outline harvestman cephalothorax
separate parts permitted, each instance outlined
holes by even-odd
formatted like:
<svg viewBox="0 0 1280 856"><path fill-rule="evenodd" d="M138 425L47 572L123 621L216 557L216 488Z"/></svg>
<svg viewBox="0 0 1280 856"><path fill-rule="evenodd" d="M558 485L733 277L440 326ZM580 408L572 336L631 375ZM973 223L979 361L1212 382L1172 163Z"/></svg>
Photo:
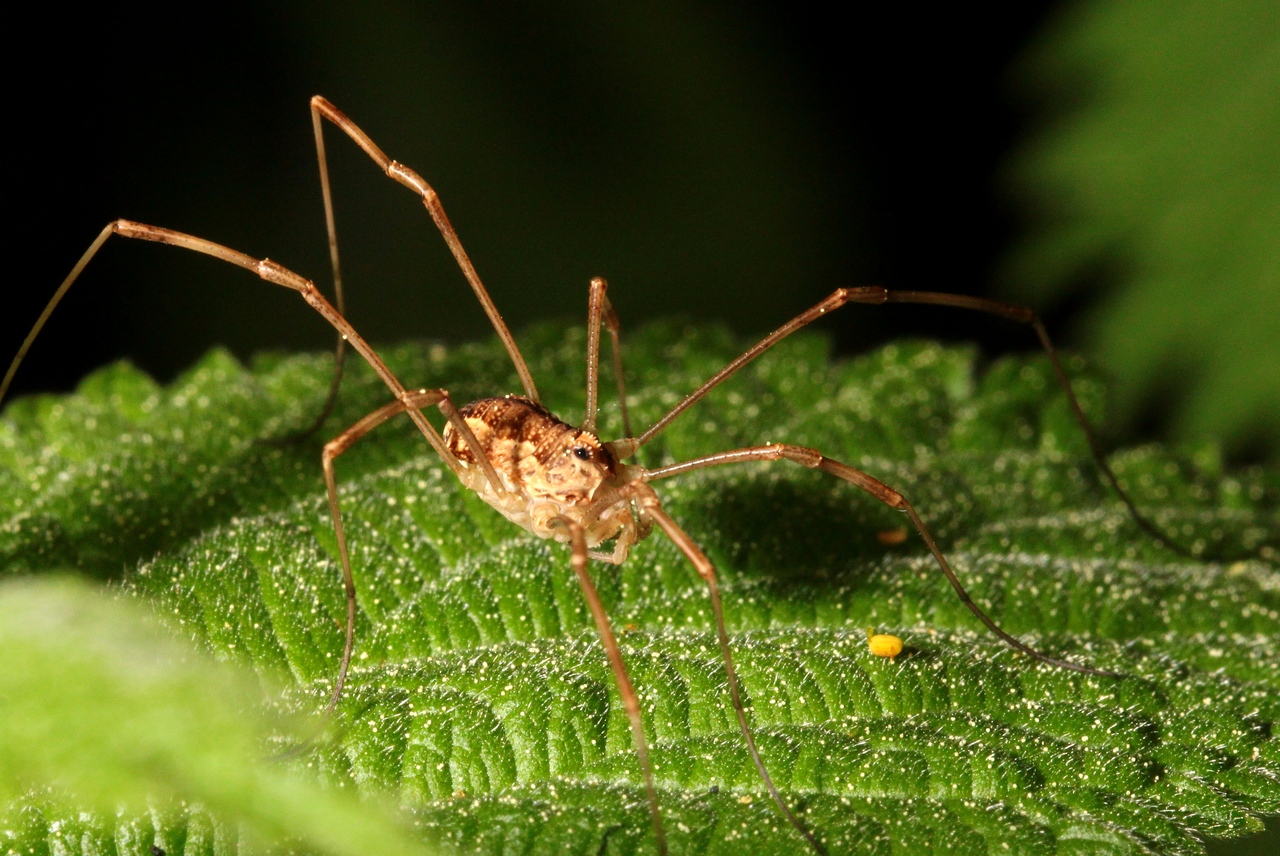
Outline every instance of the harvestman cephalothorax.
<svg viewBox="0 0 1280 856"><path fill-rule="evenodd" d="M366 434L395 415L406 414L459 480L509 519L536 535L570 544L571 563L596 624L630 722L660 853L667 850L639 704L611 625L588 570L590 558L620 565L632 546L649 535L655 525L681 550L707 585L730 694L739 726L758 773L779 809L815 852L825 852L812 833L784 802L758 752L742 701L713 564L664 508L650 482L720 465L781 460L823 471L852 484L906 516L961 601L988 628L1010 646L1036 660L1086 674L1119 677L1112 673L1049 657L1006 633L971 600L919 514L900 493L868 474L808 448L778 443L742 448L651 469L626 461L699 399L786 336L846 304L923 303L983 312L1030 325L1044 348L1100 468L1137 523L1165 545L1183 553L1141 514L1116 480L1075 397L1045 328L1032 310L1005 302L937 292L898 291L877 287L843 288L775 330L712 376L649 428L635 436L627 410L619 342L620 325L602 278L589 285L586 416L578 428L561 421L540 404L535 382L512 336L469 259L434 189L413 170L387 157L371 138L324 97L314 96L311 106L336 297L332 305L311 281L268 259L260 260L208 240L164 228L121 219L108 224L88 248L46 306L0 382L1 402L21 361L61 298L112 234L171 245L212 256L251 271L268 282L294 290L339 332L334 379L323 412L309 431L319 427L331 409L339 387L345 347L352 347L384 381L393 399L338 435L324 446L322 462L346 590L347 610L343 656L327 711L339 702L353 652L356 594L334 472L334 460ZM523 394L483 399L457 408L445 389L406 389L343 315L343 296L334 213L323 136L323 121L335 124L391 178L419 195L508 352L524 388ZM595 434L601 326L608 330L626 437L605 443ZM436 407L447 420L443 431L437 431L421 410ZM612 540L609 553L591 549Z"/></svg>

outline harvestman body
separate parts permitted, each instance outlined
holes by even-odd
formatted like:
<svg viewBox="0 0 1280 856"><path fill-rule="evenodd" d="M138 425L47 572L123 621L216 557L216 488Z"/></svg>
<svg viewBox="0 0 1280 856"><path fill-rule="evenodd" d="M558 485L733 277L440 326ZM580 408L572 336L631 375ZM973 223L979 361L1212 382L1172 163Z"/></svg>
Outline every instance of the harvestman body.
<svg viewBox="0 0 1280 856"><path fill-rule="evenodd" d="M513 522L538 536L569 543L574 570L599 631L632 729L660 853L666 853L665 837L638 702L608 618L587 569L591 558L618 564L656 525L685 555L707 585L734 710L753 762L777 806L815 852L826 851L784 802L760 756L741 699L713 564L664 509L650 482L709 467L747 462L783 460L829 473L864 490L879 501L905 513L960 599L985 626L1014 648L1041 662L1093 675L1120 676L1041 654L1000 629L969 597L919 515L902 495L870 475L805 447L775 444L737 449L653 469L625 462L690 406L790 333L847 304L924 303L980 311L1031 325L1043 345L1101 469L1136 521L1161 542L1182 552L1139 513L1110 470L1073 393L1042 323L1030 309L1002 302L934 292L893 291L878 287L841 289L770 334L710 378L643 433L633 436L627 411L619 344L619 324L602 279L591 280L589 295L586 416L580 428L561 421L540 404L536 386L524 360L453 229L435 191L416 172L388 158L364 132L325 98L314 96L311 105L335 287L335 308L312 282L267 259L261 260L201 238L128 220L115 220L100 233L50 300L0 382L0 401L27 351L59 301L111 235L179 246L235 264L273 283L296 291L339 332L335 374L326 406L311 431L327 417L339 388L345 347L350 346L366 360L391 391L393 401L366 416L325 445L322 461L347 594L347 617L342 660L327 712L337 704L347 677L354 643L355 589L339 504L333 461L371 430L396 415L406 414L461 482ZM345 318L335 223L322 130L327 119L349 136L392 179L418 193L509 353L525 390L523 395L484 399L457 408L446 390L407 390ZM604 443L595 433L601 325L609 331L626 438ZM443 432L435 430L421 410L438 407L447 421ZM609 553L591 550L612 540Z"/></svg>

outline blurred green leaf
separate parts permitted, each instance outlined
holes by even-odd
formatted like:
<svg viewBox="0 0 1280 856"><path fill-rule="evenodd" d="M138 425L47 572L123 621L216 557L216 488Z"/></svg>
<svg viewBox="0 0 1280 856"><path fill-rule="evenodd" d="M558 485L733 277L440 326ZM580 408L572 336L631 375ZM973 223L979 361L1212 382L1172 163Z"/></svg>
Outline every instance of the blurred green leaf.
<svg viewBox="0 0 1280 856"><path fill-rule="evenodd" d="M1280 811L1280 743L1271 734L1280 712L1279 477L1267 468L1225 473L1214 448L1125 450L1111 460L1143 509L1209 562L1177 559L1144 537L1100 481L1045 359L1006 359L978 372L974 351L906 341L848 363L830 363L823 339L797 335L755 362L655 441L650 464L768 440L810 444L903 489L929 521L977 601L1010 631L1051 652L1128 674L1121 682L1035 665L994 641L955 599L919 542L882 543L904 520L850 487L782 463L707 471L657 486L670 510L721 567L732 643L763 754L785 795L833 852L1198 853L1200 836L1234 837L1262 828L1257 815ZM454 482L404 419L380 428L337 462L358 587L356 668L330 731L286 762L292 773L405 806L427 842L480 853L651 853L652 834L627 723L563 547L526 536ZM254 667L268 686L285 686L281 714L313 715L324 705L341 651L344 601L318 466L319 442L281 449L256 442L306 422L324 396L328 362L323 356L264 357L249 371L218 351L166 390L124 365L89 377L76 395L16 401L0 423L0 560L14 572L66 567L117 579L212 653ZM791 853L802 845L765 795L734 724L703 586L678 552L655 535L620 568L592 566L642 700L672 853ZM625 343L633 412L643 425L742 349L723 331L666 324L642 329ZM460 401L517 387L500 346L404 345L382 353L408 386L448 386ZM569 420L581 418L584 331L547 326L521 338L548 405ZM353 366L329 434L387 401L387 392L364 366ZM45 853L76 812L27 803L17 851ZM868 653L865 627L897 633L908 647L893 663ZM1070 360L1077 390L1096 417L1105 397L1101 385ZM607 394L601 433L619 435L618 407Z"/></svg>
<svg viewBox="0 0 1280 856"><path fill-rule="evenodd" d="M261 757L261 742L279 725L260 715L260 695L250 675L212 662L164 632L141 605L107 595L69 577L9 580L0 585L0 708L0 800L12 801L32 787L37 792L0 815L5 825L0 841L12 853L33 851L41 840L54 852L147 852L152 845L171 853L226 852L242 838L268 840L289 836L307 845L310 852L344 854L428 852L378 812Z"/></svg>
<svg viewBox="0 0 1280 856"><path fill-rule="evenodd" d="M1081 0L1067 7L1023 65L1020 87L1053 111L1052 120L1020 153L1013 174L1018 192L1034 206L1035 227L1009 262L1007 272L1016 295L1040 305L1065 296L1103 269L1108 288L1085 320L1081 339L1117 377L1121 419L1128 419L1161 396L1174 403L1174 430L1180 438L1218 438L1233 446L1261 440L1272 456L1280 455L1280 157L1280 6L1270 0Z"/></svg>

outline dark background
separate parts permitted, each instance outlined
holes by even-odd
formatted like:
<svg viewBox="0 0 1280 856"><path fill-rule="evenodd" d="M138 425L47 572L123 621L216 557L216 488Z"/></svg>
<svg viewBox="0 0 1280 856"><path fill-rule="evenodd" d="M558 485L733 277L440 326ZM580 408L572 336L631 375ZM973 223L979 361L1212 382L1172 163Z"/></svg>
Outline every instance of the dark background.
<svg viewBox="0 0 1280 856"><path fill-rule="evenodd" d="M1035 119L1009 96L1016 83L1010 69L1061 4L1031 1L992 11L956 5L883 4L874 10L819 12L780 2L655 3L642 10L587 2L509 4L453 1L429 4L222 3L179 14L170 6L92 8L71 14L58 4L26 6L26 23L7 26L5 282L0 310L0 363L6 362L61 279L105 223L119 216L175 228L282 262L328 288L328 264L307 99L322 92L348 113L389 153L432 181L500 308L514 329L546 317L584 318L588 278L604 274L625 325L672 314L725 322L743 334L770 329L840 286L869 284L993 295L996 264L1015 237L1018 214L1001 191L1001 167ZM114 239L65 301L16 378L14 392L70 389L88 370L123 356L166 380L219 342L243 356L264 348L326 348L329 328L293 294L196 254ZM331 128L328 136L352 322L377 344L416 336L461 341L490 335L485 320L422 207ZM979 341L990 354L1035 347L1028 331L969 313L908 307L850 308L822 323L844 354L905 334ZM1082 307L1077 304L1038 307L1055 333L1066 333ZM1250 853L1257 840L1214 851Z"/></svg>
<svg viewBox="0 0 1280 856"><path fill-rule="evenodd" d="M393 157L415 168L435 186L486 284L514 330L546 317L584 320L589 277L605 275L626 326L669 314L723 322L745 335L770 330L840 286L868 285L998 296L997 275L1028 214L1011 201L1010 156L1082 94L1031 82L1018 62L1070 5L1037 0L997 10L951 5L890 4L829 12L771 0L648 3L643 8L578 0L512 3L454 0L368 4L229 1L195 10L164 6L100 6L71 15L56 3L24 7L27 19L6 29L6 178L5 282L0 303L0 366L15 350L49 295L103 225L119 216L189 232L282 263L328 288L328 262L307 100L322 92L355 119ZM295 295L195 254L114 239L67 298L16 378L13 393L69 390L89 370L123 356L165 381L219 343L243 357L261 349L325 349L329 330ZM420 204L332 128L328 131L351 320L375 345L418 336L461 342L491 335L485 318ZM989 355L1037 348L1028 330L972 312L900 306L848 308L821 324L845 355L905 334L980 343ZM1160 388L1112 385L1130 406L1103 431L1112 447L1166 437L1195 372L1164 372ZM1092 305L1125 275L1104 256L1053 303L1036 305L1059 344L1084 347ZM1265 459L1267 447L1246 436L1221 437L1235 463Z"/></svg>
<svg viewBox="0 0 1280 856"><path fill-rule="evenodd" d="M1015 213L1002 204L996 174L1027 119L1007 97L1008 67L1053 11L1053 3L1031 3L998 16L949 7L925 14L913 5L831 17L780 3L655 4L642 13L588 3L508 4L454 2L379 6L218 4L197 21L166 8L93 10L71 17L51 6L33 12L45 20L15 33L27 60L8 75L9 211L21 221L5 233L8 264L0 353L12 353L48 296L102 226L117 216L168 226L280 261L328 288L328 266L307 99L322 92L360 123L390 156L416 168L436 187L483 277L513 329L547 317L584 318L588 278L606 275L625 325L672 314L724 321L743 334L768 330L840 286L867 284L985 294L996 261L1012 237ZM327 328L296 296L205 257L117 239L110 242L56 314L15 381L15 392L70 389L89 369L123 356L164 380L219 342L243 356L264 348L325 348ZM484 318L421 206L330 127L328 135L352 322L375 343L423 336L458 341L489 335ZM980 340L994 352L1035 347L1028 331L964 312L897 307L848 309L823 325L846 353L904 334ZM1061 330L1072 307L1040 307Z"/></svg>

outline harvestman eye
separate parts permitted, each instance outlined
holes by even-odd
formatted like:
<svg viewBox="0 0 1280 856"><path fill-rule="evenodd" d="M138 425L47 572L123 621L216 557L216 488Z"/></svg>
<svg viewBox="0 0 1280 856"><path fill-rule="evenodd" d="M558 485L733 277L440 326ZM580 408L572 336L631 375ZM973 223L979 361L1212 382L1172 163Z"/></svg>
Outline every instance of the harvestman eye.
<svg viewBox="0 0 1280 856"><path fill-rule="evenodd" d="M638 700L610 623L589 572L589 559L621 564L633 546L657 527L678 547L707 585L722 660L736 718L759 777L782 814L815 853L827 851L782 798L758 751L742 700L714 565L665 509L650 483L708 467L751 462L786 461L833 475L904 514L958 597L979 621L1010 646L1036 660L1089 675L1118 678L1117 674L1043 655L1004 631L971 600L921 517L905 497L871 475L805 447L777 443L741 448L652 469L624 462L706 394L791 333L849 303L876 305L895 302L938 305L986 313L1029 325L1041 342L1099 467L1138 525L1172 550L1187 555L1142 514L1116 480L1077 401L1044 326L1030 308L964 295L867 287L840 289L770 334L727 365L638 436L631 432L619 345L620 325L603 279L592 279L589 289L586 408L583 423L577 430L542 407L528 366L457 236L434 189L413 170L389 158L362 130L324 97L314 96L311 109L329 242L336 307L307 279L274 262L253 257L202 238L132 221L116 220L105 227L64 280L19 349L0 384L0 402L22 361L50 314L92 258L113 235L171 245L231 262L272 283L298 292L337 332L334 375L325 405L305 435L319 428L331 411L339 389L346 346L354 349L386 384L393 400L340 433L323 448L322 463L346 592L345 643L326 716L338 705L348 675L354 643L356 593L333 462L368 432L397 415L407 415L457 478L508 518L538 536L571 544L571 563L597 627L631 727L659 853L668 852ZM407 390L345 318L337 237L323 135L326 119L346 134L387 176L418 194L513 361L525 394L483 399L458 409L445 389ZM615 472L570 475L584 480L581 485L566 484L563 471L548 478L553 460L539 458L539 449L563 448L564 442L546 442L595 432L601 327L608 329L625 437L605 445L618 463ZM902 649L897 637L870 635L872 654L892 657ZM447 420L444 432L437 431L421 411L436 406ZM898 544L908 536L906 528L880 535L884 544ZM489 428L482 443L467 423L477 419ZM576 446L571 452L583 461L592 459L591 448ZM612 540L614 547L608 554L590 549Z"/></svg>

